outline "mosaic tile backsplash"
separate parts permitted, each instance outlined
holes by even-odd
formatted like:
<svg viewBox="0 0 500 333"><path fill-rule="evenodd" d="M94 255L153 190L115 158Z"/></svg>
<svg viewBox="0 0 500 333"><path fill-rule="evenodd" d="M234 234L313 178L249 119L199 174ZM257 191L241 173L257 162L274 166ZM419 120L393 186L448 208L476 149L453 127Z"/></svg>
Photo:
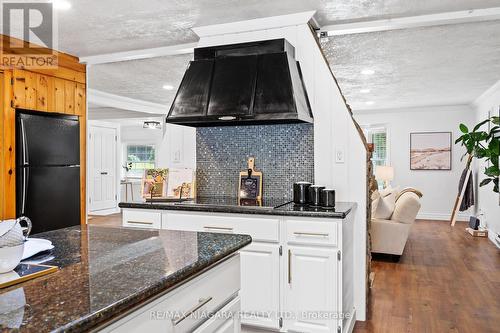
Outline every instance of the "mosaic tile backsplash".
<svg viewBox="0 0 500 333"><path fill-rule="evenodd" d="M249 157L255 157L255 169L263 172L263 197L289 200L293 200L293 182L304 181L314 182L314 137L312 124L285 124L279 125L239 126L198 128L196 133L197 183L197 195L201 197L219 197L224 196L237 197L239 172L247 169L247 162Z"/></svg>

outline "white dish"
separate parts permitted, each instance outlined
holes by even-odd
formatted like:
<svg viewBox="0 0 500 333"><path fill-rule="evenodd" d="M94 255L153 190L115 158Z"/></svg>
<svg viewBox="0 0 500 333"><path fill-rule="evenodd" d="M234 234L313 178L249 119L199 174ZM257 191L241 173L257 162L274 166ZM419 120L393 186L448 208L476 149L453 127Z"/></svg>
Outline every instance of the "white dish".
<svg viewBox="0 0 500 333"><path fill-rule="evenodd" d="M0 273L5 273L13 270L20 262L23 256L24 248L24 243L16 246L8 247L4 247L0 248Z"/></svg>
<svg viewBox="0 0 500 333"><path fill-rule="evenodd" d="M47 251L53 249L54 247L51 241L43 239L37 238L28 238L26 242L25 241L24 251L22 256L22 260L29 258L41 252Z"/></svg>

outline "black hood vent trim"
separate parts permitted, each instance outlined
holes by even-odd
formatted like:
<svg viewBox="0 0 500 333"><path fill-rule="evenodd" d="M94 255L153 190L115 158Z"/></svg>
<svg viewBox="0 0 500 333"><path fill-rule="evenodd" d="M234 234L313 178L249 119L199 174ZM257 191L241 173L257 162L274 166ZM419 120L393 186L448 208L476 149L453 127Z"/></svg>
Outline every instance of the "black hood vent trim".
<svg viewBox="0 0 500 333"><path fill-rule="evenodd" d="M213 47L195 48L194 59L188 66L167 117L166 122L170 123L195 127L253 125L313 122L313 117L306 89L303 80L300 65L295 59L295 51L292 45L284 39L271 40Z"/></svg>

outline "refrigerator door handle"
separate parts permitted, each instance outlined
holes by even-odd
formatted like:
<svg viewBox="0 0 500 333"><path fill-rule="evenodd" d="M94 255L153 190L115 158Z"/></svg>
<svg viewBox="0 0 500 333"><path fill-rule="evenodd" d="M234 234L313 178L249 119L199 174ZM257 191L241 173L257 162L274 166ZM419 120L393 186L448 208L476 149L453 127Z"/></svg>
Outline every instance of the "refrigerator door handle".
<svg viewBox="0 0 500 333"><path fill-rule="evenodd" d="M22 169L23 174L22 175L22 194L21 211L21 215L24 216L26 211L26 205L27 187L29 175L29 171L28 168L24 167Z"/></svg>
<svg viewBox="0 0 500 333"><path fill-rule="evenodd" d="M25 128L24 121L21 117L20 122L20 126L22 141L22 164L23 166L27 166L29 162L28 148L27 141L26 133Z"/></svg>

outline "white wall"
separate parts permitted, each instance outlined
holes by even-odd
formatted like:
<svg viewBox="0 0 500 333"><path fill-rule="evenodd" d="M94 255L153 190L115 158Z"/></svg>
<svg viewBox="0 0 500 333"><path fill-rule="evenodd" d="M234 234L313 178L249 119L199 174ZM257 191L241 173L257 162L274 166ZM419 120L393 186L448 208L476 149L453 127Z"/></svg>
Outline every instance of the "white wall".
<svg viewBox="0 0 500 333"><path fill-rule="evenodd" d="M390 164L395 168L395 176L391 186L413 187L423 192L422 207L418 217L424 219L436 219L449 220L458 191L458 183L466 162L459 161L466 150L454 144L454 140L460 136L459 123L474 124L475 118L472 108L468 106L438 106L428 107L404 109L378 110L372 110L356 114L355 117L361 125L376 124L385 124L388 130L390 155ZM410 170L410 165L409 141L411 132L433 132L431 131L452 132L452 171ZM467 219L471 212L463 212L457 217L461 219Z"/></svg>
<svg viewBox="0 0 500 333"><path fill-rule="evenodd" d="M500 215L499 194L494 192L493 192L491 183L487 186L478 188L478 198L477 213L484 213L483 219L489 230L489 237L498 247L499 245L493 240L500 231ZM498 109L500 106L500 81L491 88L474 103L475 115L475 121L478 122L488 118L488 111L492 111L494 115L498 116ZM477 160L475 173L479 182L485 177L482 176L486 164Z"/></svg>
<svg viewBox="0 0 500 333"><path fill-rule="evenodd" d="M366 273L366 151L350 117L346 106L342 99L340 91L333 78L307 23L309 18L302 23L287 24L287 16L282 16L279 20L261 19L222 25L218 28L210 28L206 36L200 36L199 47L237 43L279 38L285 38L295 47L296 58L300 63L304 80L314 117L314 136L315 182L335 189L338 201L350 201L358 204L354 219L354 277L354 301L356 309L356 316L358 320L365 320L366 310ZM337 150L344 152L345 158L342 163L335 163L334 155ZM271 27L277 22L283 22L281 27ZM195 28L195 32L199 34L199 30Z"/></svg>

